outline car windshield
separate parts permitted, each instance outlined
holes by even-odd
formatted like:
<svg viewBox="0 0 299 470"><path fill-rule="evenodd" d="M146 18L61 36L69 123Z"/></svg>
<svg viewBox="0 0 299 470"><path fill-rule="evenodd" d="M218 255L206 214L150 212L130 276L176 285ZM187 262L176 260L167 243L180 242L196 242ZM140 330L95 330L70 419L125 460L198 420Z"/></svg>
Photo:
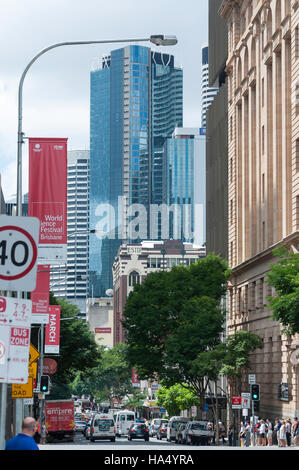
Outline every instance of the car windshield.
<svg viewBox="0 0 299 470"><path fill-rule="evenodd" d="M198 423L194 423L191 425L191 429L198 430L206 430L206 426L203 424Z"/></svg>
<svg viewBox="0 0 299 470"><path fill-rule="evenodd" d="M134 426L134 429L137 430L137 429L141 430L145 429L145 425L143 424L138 424Z"/></svg>
<svg viewBox="0 0 299 470"><path fill-rule="evenodd" d="M98 420L98 426L101 426L110 427L114 426L114 422L113 420L103 419L102 420Z"/></svg>
<svg viewBox="0 0 299 470"><path fill-rule="evenodd" d="M134 416L135 415L121 415L121 421L126 421L124 420L131 421L135 421Z"/></svg>
<svg viewBox="0 0 299 470"><path fill-rule="evenodd" d="M179 429L178 428L181 423L179 421L175 421L172 423L172 427L175 429Z"/></svg>

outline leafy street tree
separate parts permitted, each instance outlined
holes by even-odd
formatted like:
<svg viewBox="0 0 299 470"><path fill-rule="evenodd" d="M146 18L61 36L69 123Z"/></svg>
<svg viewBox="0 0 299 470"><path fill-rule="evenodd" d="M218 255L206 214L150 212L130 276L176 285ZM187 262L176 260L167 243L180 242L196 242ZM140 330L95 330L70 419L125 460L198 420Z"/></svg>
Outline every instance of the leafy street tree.
<svg viewBox="0 0 299 470"><path fill-rule="evenodd" d="M239 395L241 392L242 377L247 373L250 368L250 354L257 349L263 349L263 342L260 336L254 333L245 330L241 330L228 337L223 345L219 346L219 349L224 348L225 352L221 367L218 374L227 376L229 382L231 393Z"/></svg>
<svg viewBox="0 0 299 470"><path fill-rule="evenodd" d="M188 267L181 266L174 268L169 272L158 272L150 274L141 285L136 285L133 292L129 295L124 312L124 320L123 324L127 333L127 356L130 364L136 367L138 373L141 378L152 379L158 378L167 387L178 384L191 390L199 398L201 408L204 403L204 398L208 384L206 378L206 371L199 362L199 355L217 346L221 341L221 335L223 331L224 313L221 307L221 299L226 289L226 283L229 273L227 263L218 256L210 254L206 258L202 259Z"/></svg>
<svg viewBox="0 0 299 470"><path fill-rule="evenodd" d="M50 305L61 305L61 310L60 343L60 351L59 356L54 358L58 364L57 371L51 378L52 385L49 399L69 398L71 394L71 384L75 377L78 371L87 372L96 365L100 355L99 350L93 335L89 329L87 323L80 319L76 318L79 312L77 307L64 300L55 298L50 292ZM35 330L31 340L36 347L38 346L37 330ZM72 318L74 319L63 321L63 318Z"/></svg>
<svg viewBox="0 0 299 470"><path fill-rule="evenodd" d="M114 398L121 400L126 396L134 393L134 389L132 386L132 369L126 359L126 344L117 344L114 348L110 349L101 348L101 355L95 367L86 372L79 372L75 380L74 381L72 390L74 394L87 393L92 393L100 402L105 401L109 401L112 408Z"/></svg>
<svg viewBox="0 0 299 470"><path fill-rule="evenodd" d="M198 406L198 398L192 391L188 389L187 384L183 387L183 386L179 384L175 384L169 388L163 386L158 390L157 394L158 402L158 406L164 407L167 411L169 416L175 416L179 415L182 410L188 409L192 406Z"/></svg>
<svg viewBox="0 0 299 470"><path fill-rule="evenodd" d="M276 295L268 298L269 302L268 306L272 311L272 315L273 319L280 322L283 326L283 332L289 336L299 333L299 253L293 253L289 251L283 246L273 251L274 255L280 258L277 263L272 263L270 272L268 274L267 283L275 288Z"/></svg>

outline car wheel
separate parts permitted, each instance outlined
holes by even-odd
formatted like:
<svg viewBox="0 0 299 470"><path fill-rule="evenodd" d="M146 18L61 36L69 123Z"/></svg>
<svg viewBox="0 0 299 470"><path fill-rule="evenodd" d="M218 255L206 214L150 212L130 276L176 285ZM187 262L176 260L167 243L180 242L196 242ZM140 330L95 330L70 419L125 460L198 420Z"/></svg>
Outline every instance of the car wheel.
<svg viewBox="0 0 299 470"><path fill-rule="evenodd" d="M112 441L110 442L115 442L115 437L110 439Z"/></svg>
<svg viewBox="0 0 299 470"><path fill-rule="evenodd" d="M95 442L95 439L94 438L90 438L91 443L92 442Z"/></svg>

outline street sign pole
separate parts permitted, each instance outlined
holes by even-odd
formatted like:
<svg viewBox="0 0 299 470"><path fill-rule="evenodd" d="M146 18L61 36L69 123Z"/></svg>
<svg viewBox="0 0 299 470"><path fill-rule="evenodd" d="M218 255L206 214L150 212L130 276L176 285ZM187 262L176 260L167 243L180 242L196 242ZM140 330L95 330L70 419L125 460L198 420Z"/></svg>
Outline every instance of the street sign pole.
<svg viewBox="0 0 299 470"><path fill-rule="evenodd" d="M253 433L253 447L255 447L255 423L254 408L254 402L252 399L252 417Z"/></svg>
<svg viewBox="0 0 299 470"><path fill-rule="evenodd" d="M1 397L0 418L0 450L3 450L5 447L5 440L6 420L6 416L7 396L7 383L2 383L1 385L0 383L1 389Z"/></svg>

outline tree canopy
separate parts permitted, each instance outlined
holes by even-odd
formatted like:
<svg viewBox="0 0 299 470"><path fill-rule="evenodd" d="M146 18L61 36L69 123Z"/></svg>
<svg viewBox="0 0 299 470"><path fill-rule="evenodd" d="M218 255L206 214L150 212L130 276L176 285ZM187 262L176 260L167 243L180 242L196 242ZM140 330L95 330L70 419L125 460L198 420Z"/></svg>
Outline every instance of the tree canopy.
<svg viewBox="0 0 299 470"><path fill-rule="evenodd" d="M293 253L289 251L283 246L273 251L274 255L280 258L277 263L272 263L270 272L268 274L267 283L276 289L276 295L268 298L269 302L269 307L272 311L272 316L274 320L278 321L283 325L284 329L283 331L288 335L299 333L299 253Z"/></svg>
<svg viewBox="0 0 299 470"><path fill-rule="evenodd" d="M188 267L179 266L174 268L169 272L156 272L149 275L141 285L136 285L134 291L130 293L125 307L123 324L127 333L127 356L130 363L135 366L140 377L146 379L159 377L167 387L177 384L186 385L202 400L207 386L205 378L199 366L198 357L221 342L221 337L225 315L221 307L221 299L226 289L226 283L229 273L226 261L215 255L211 254Z"/></svg>
<svg viewBox="0 0 299 470"><path fill-rule="evenodd" d="M50 305L61 305L60 340L60 349L59 356L53 356L58 365L57 372L51 377L51 393L49 398L68 398L71 393L71 385L78 372L86 373L96 365L100 357L99 349L95 341L94 336L88 327L87 323L78 317L79 311L77 307L70 303L62 299L58 299L50 292ZM36 347L38 347L37 329L33 332L31 340ZM72 318L69 320L63 320L63 318Z"/></svg>
<svg viewBox="0 0 299 470"><path fill-rule="evenodd" d="M181 384L176 384L168 388L163 386L159 389L157 393L158 405L164 407L167 411L169 416L175 416L180 415L180 412L190 408L194 405L198 405L198 398L187 386L187 384L184 388Z"/></svg>

